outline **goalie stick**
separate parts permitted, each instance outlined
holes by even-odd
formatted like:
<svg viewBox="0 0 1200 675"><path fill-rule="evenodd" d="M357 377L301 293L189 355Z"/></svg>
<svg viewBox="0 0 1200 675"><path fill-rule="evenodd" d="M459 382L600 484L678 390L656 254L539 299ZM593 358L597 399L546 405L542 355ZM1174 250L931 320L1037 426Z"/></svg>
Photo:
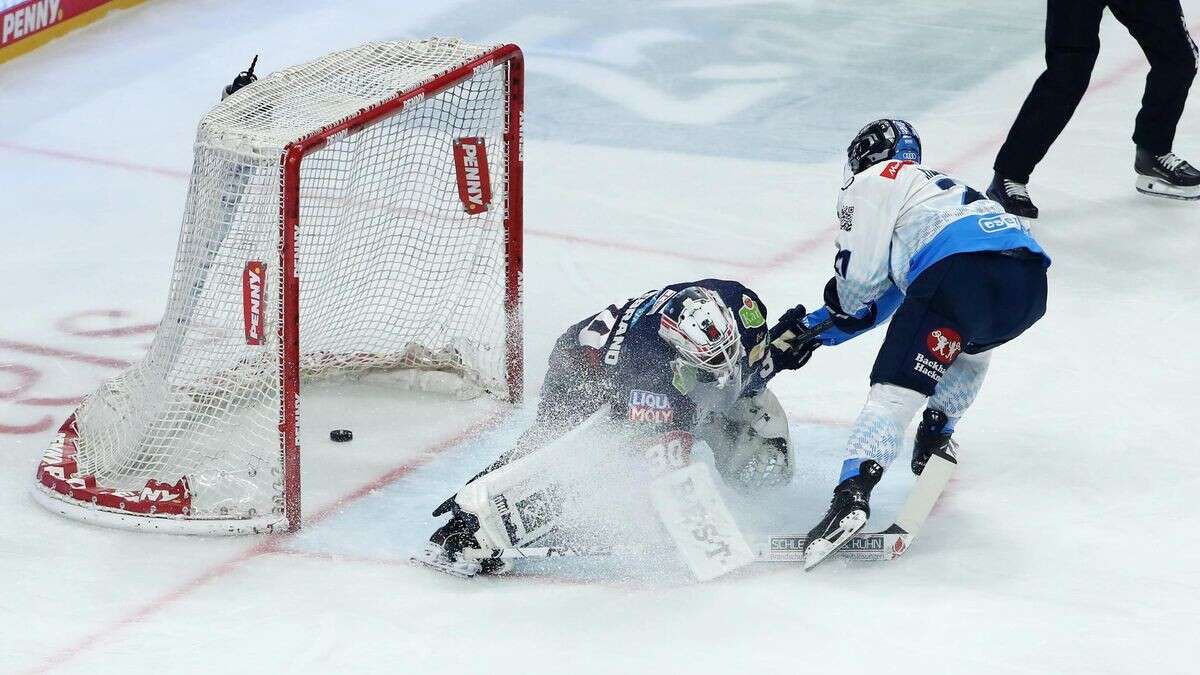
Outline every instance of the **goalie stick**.
<svg viewBox="0 0 1200 675"><path fill-rule="evenodd" d="M957 459L950 451L940 449L934 452L922 473L917 479L894 522L882 531L855 534L832 556L850 560L871 561L894 560L906 552L919 534L933 506L943 492L957 466ZM667 547L654 548L625 545L599 545L583 546L560 545L541 547L525 547L463 552L473 559L495 558L514 559L637 555L671 550ZM758 562L802 562L807 540L807 535L780 534L768 536L752 549Z"/></svg>

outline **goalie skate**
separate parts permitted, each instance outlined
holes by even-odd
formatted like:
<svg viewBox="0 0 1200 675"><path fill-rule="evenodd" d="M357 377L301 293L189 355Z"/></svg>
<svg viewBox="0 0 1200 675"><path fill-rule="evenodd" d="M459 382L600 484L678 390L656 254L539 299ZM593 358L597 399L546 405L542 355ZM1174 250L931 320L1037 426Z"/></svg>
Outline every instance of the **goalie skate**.
<svg viewBox="0 0 1200 675"><path fill-rule="evenodd" d="M440 546L431 542L426 544L423 550L410 558L410 563L430 568L443 573L462 578L471 578L479 574L482 568L481 564L478 560L466 559L454 559Z"/></svg>

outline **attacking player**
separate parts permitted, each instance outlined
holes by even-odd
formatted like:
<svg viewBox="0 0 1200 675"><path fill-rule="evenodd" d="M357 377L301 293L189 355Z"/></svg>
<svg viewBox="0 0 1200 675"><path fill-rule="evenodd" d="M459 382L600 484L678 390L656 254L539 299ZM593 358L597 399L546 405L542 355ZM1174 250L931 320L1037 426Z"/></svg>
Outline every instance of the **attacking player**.
<svg viewBox="0 0 1200 675"><path fill-rule="evenodd" d="M735 281L707 279L659 288L608 308L568 328L552 350L535 422L511 450L433 511L435 516L450 513L450 521L436 531L417 561L443 571L464 575L506 571L503 559L476 560L463 554L467 551L489 551L538 543L554 533L552 486L543 485L547 456L559 451L551 442L596 416L614 422L624 445L643 448L646 456L671 466L687 461L695 434L711 447L717 468L728 483L749 489L788 483L794 470L786 416L766 383L778 369L797 369L807 361L812 349L783 353L769 346L766 307L752 290Z"/></svg>
<svg viewBox="0 0 1200 675"><path fill-rule="evenodd" d="M839 232L834 273L824 291L825 306L807 315L802 305L786 312L772 331L772 341L799 335L832 319L832 325L814 340L832 346L877 326L895 312L871 372L869 396L852 429L838 485L827 514L809 534L804 567L811 569L862 529L870 515L869 494L896 455L909 422L929 396L914 444L911 468L919 476L934 450L954 450L951 438L956 423L975 398L987 371L991 349L1015 338L1043 316L1046 306L1048 257L1020 218L1005 213L1003 207L957 180L921 164L921 143L915 129L903 120L882 119L863 126L848 147L845 183L838 200ZM791 342L804 353L810 353L813 345Z"/></svg>

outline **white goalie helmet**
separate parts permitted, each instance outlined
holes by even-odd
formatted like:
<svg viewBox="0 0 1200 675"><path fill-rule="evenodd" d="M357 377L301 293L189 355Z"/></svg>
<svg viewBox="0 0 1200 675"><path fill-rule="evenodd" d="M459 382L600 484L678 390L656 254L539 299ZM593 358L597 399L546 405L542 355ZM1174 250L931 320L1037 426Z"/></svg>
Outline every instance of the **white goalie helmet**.
<svg viewBox="0 0 1200 675"><path fill-rule="evenodd" d="M732 312L717 294L703 287L691 286L680 291L667 302L661 312L659 335L674 347L683 363L709 376L721 388L733 383L740 383L741 360L743 349L738 328Z"/></svg>

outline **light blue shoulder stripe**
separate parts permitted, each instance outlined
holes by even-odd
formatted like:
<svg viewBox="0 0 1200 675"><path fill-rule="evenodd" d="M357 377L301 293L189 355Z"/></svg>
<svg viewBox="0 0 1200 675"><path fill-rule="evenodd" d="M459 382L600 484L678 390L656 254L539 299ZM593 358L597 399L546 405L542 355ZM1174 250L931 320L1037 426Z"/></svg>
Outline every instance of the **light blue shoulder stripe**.
<svg viewBox="0 0 1200 675"><path fill-rule="evenodd" d="M923 272L938 261L955 254L986 251L1004 251L1024 248L1042 257L1047 268L1051 265L1051 259L1029 232L1028 226L1018 217L1005 213L993 214L973 214L951 222L911 259L907 279L909 285Z"/></svg>

